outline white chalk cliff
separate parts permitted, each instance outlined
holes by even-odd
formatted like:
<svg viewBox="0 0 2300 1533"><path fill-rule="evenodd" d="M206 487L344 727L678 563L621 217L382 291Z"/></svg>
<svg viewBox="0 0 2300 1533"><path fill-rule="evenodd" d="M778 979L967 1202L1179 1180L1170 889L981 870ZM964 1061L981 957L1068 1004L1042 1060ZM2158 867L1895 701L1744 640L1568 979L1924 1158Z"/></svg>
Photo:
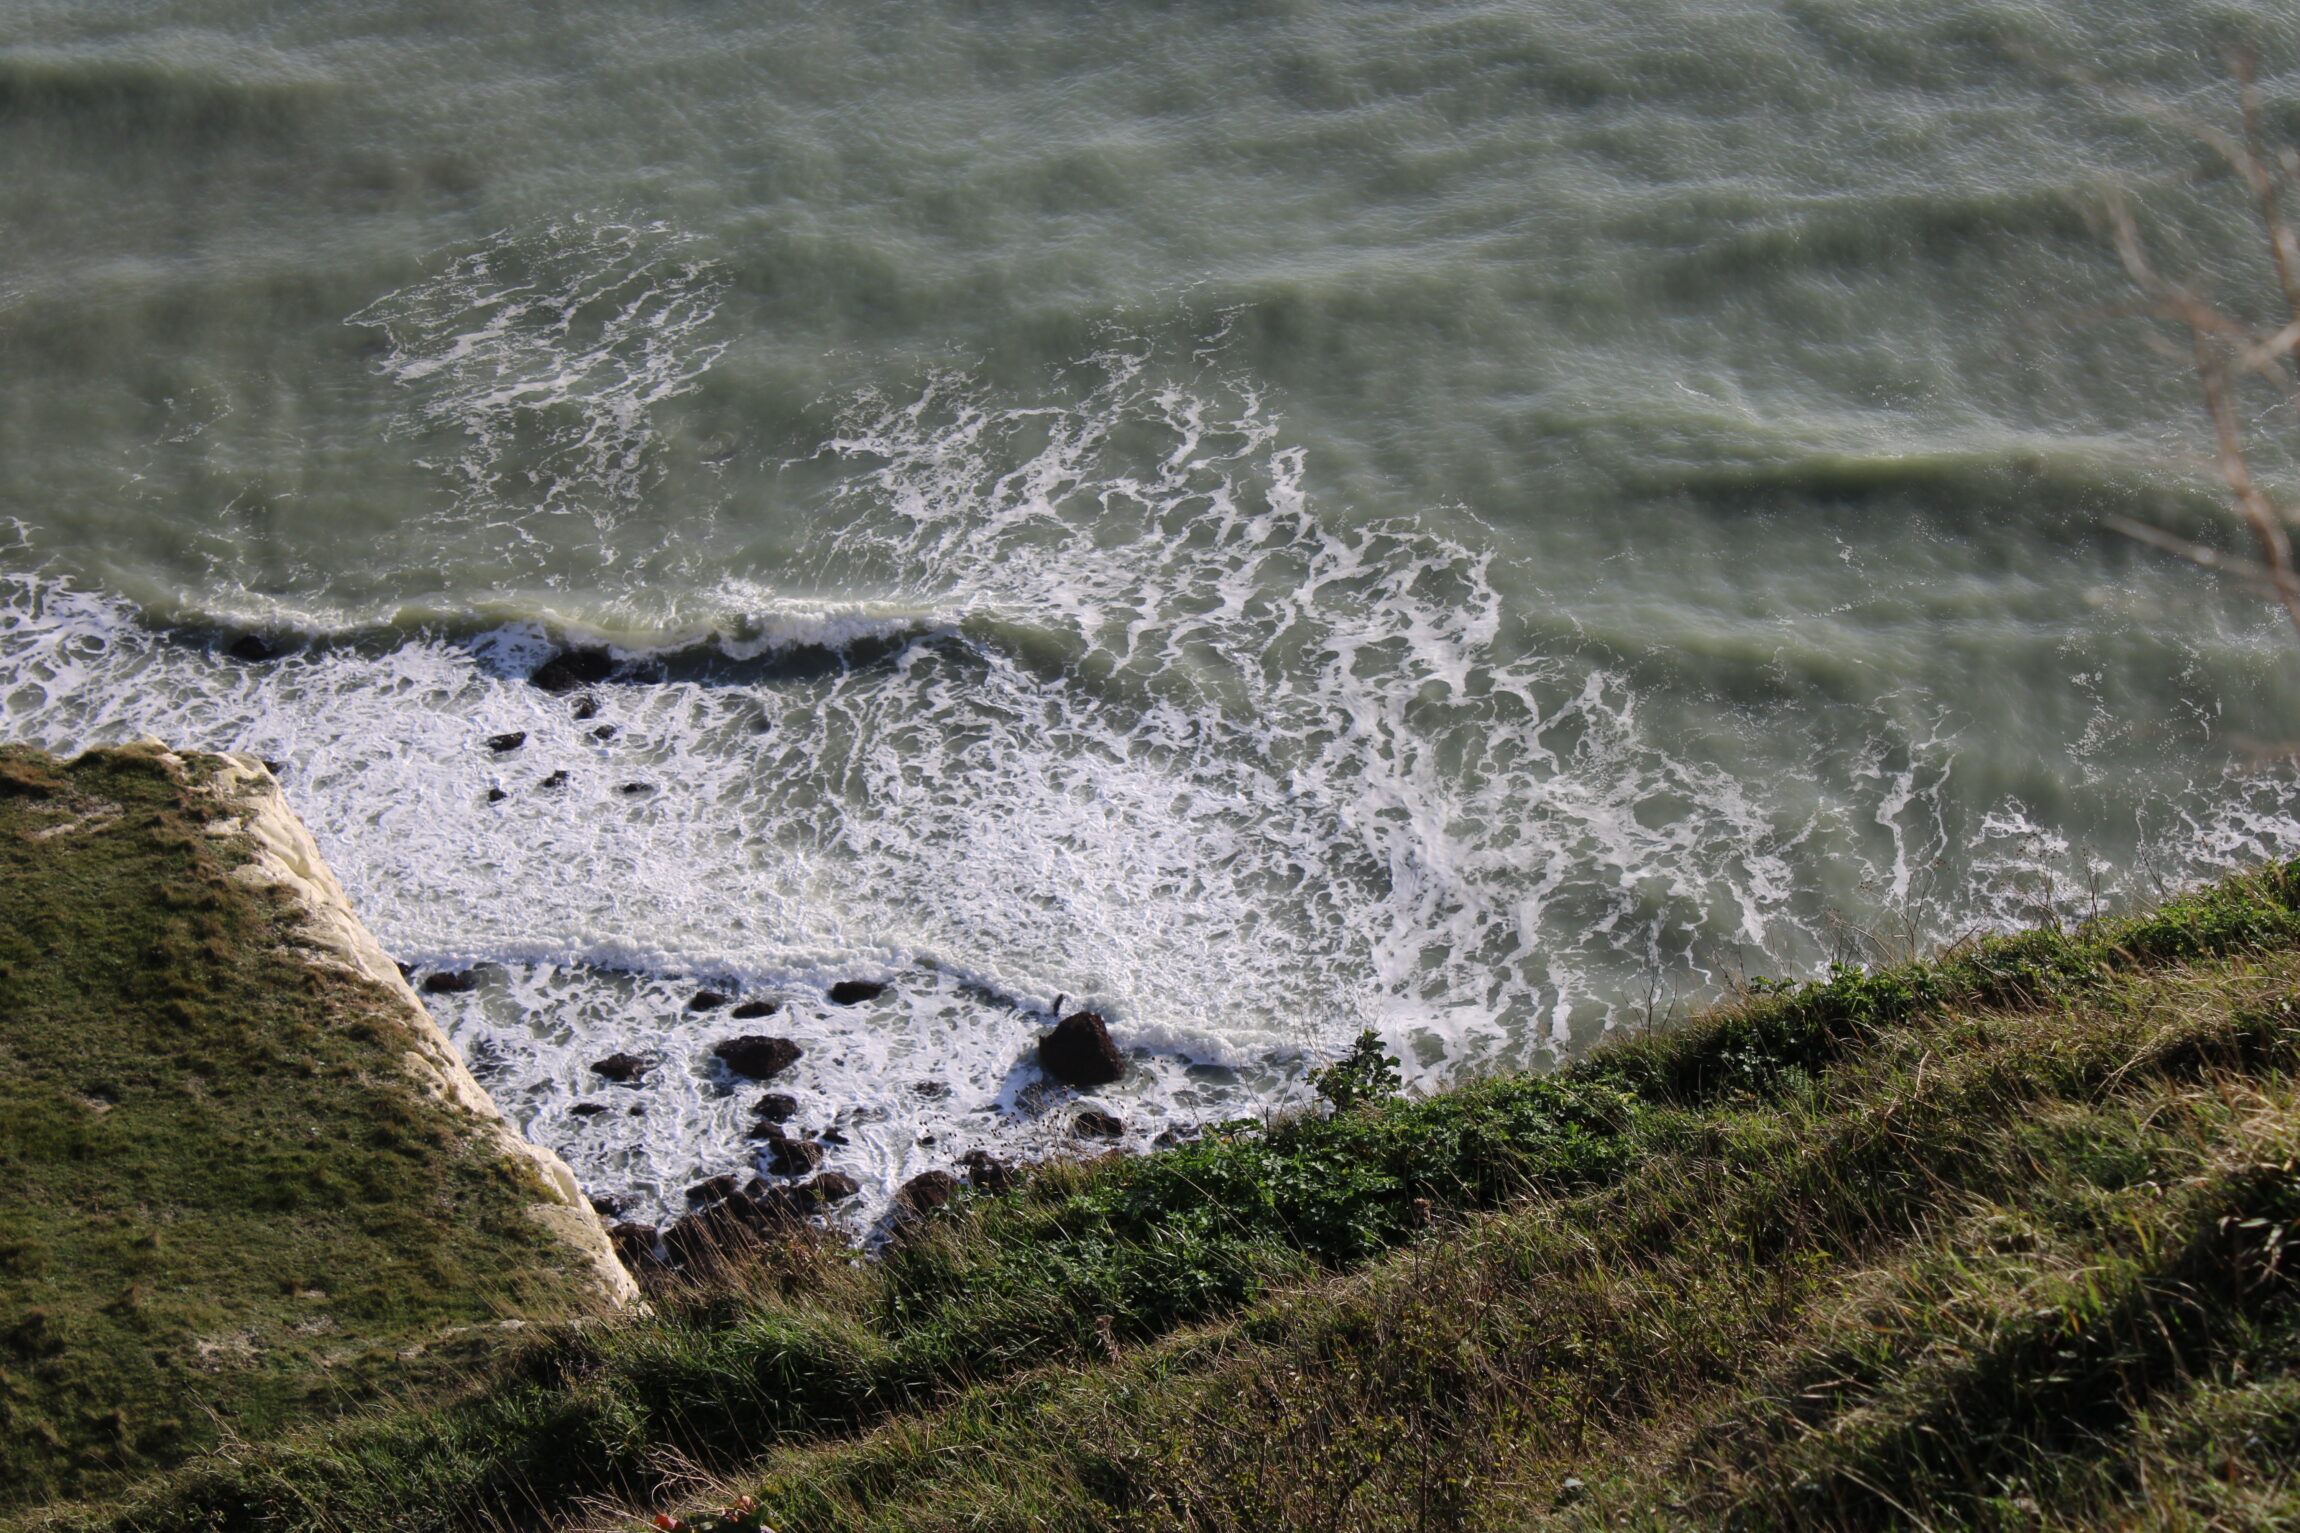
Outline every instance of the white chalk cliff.
<svg viewBox="0 0 2300 1533"><path fill-rule="evenodd" d="M472 1117L474 1132L506 1156L533 1166L545 1198L528 1206L524 1212L560 1239L606 1300L620 1306L638 1298L636 1283L617 1257L570 1168L552 1151L527 1141L501 1112L359 916L308 830L289 806L280 785L260 760L242 755L224 755L225 767L203 789L217 799L218 814L206 827L211 835L245 837L254 856L233 874L248 883L283 887L303 910L298 959L339 968L369 980L392 996L416 1044L402 1056L406 1068L432 1095L460 1107ZM181 774L183 759L169 754L163 757Z"/></svg>

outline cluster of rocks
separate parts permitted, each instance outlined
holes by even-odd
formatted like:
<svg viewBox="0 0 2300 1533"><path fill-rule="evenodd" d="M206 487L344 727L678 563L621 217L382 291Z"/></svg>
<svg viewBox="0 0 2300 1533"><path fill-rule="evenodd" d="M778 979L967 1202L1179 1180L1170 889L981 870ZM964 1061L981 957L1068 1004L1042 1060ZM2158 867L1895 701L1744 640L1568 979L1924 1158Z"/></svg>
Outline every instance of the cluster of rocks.
<svg viewBox="0 0 2300 1533"><path fill-rule="evenodd" d="M801 1108L796 1096L770 1091L757 1098L746 1137L758 1144L763 1175L744 1183L735 1175L716 1176L687 1189L691 1210L664 1228L630 1221L612 1222L608 1235L621 1258L642 1280L674 1270L693 1271L803 1235L813 1217L858 1195L861 1185L848 1173L823 1169L829 1147L847 1143L835 1126L804 1137L788 1129ZM1083 1010L1062 1017L1036 1044L1037 1061L1050 1080L1087 1090L1123 1079L1127 1066L1101 1014ZM958 1157L954 1170L928 1170L903 1183L892 1200L893 1227L898 1235L949 1203L962 1187L992 1194L1008 1191L1015 1183L1015 1167L978 1148ZM780 1076L804 1057L802 1045L788 1037L746 1032L718 1040L710 1051L733 1076L764 1083ZM771 999L740 1000L732 990L699 988L683 1008L689 1015L727 1014L745 1020L775 1015L782 1005ZM607 1083L640 1085L656 1062L651 1056L619 1051L590 1063L589 1070ZM1077 1138L1112 1141L1124 1135L1123 1121L1095 1107L1076 1113L1070 1128ZM855 980L836 983L825 992L829 1002L847 1007L878 998L890 988L884 982ZM465 994L479 988L478 970L433 972L420 987L432 994ZM570 1110L586 1119L613 1111L608 1105L584 1100ZM928 1080L914 1087L922 1096L946 1096L948 1085ZM614 1220L618 1211L601 1205L601 1216Z"/></svg>

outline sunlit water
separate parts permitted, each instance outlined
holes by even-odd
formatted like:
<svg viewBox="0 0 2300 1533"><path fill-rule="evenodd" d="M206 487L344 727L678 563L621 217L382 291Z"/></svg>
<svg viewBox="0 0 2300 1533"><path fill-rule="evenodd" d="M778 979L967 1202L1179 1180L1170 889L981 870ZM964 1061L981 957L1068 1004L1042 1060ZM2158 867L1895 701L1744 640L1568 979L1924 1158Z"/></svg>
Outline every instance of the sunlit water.
<svg viewBox="0 0 2300 1533"><path fill-rule="evenodd" d="M796 1038L804 1056L775 1083L872 1195L969 1151L1053 1153L1084 1104L1122 1117L1126 1143L1299 1100L1303 1068L1373 1026L1423 1083L1542 1062L1695 1004L1734 978L1909 951L1968 930L2103 907L2213 868L2300 849L2300 796L2276 749L2300 734L2292 641L2259 603L2103 531L2112 514L2215 527L2190 379L2141 345L2097 212L2120 187L2182 269L2243 294L2242 210L2193 143L2075 71L2226 119L2225 49L2259 58L2273 128L2300 128L2300 24L2287 7L2111 4L992 6L218 4L19 4L0 17L0 515L0 733L64 750L143 734L270 758L379 937L420 972L479 966L480 988L431 1000L499 1101L603 1194L660 1217L702 1176L749 1167L752 1085L725 1075L710 1046L747 1030ZM1135 1068L1086 1097L1048 1086L1031 1055L1059 1000L1102 1010ZM525 677L567 641L613 645L618 679L555 695ZM779 1007L756 1022L684 1008L705 987ZM618 1050L657 1061L630 1087L588 1068ZM225 652L251 631L287 649L258 663ZM844 1008L826 990L855 978L889 989Z"/></svg>

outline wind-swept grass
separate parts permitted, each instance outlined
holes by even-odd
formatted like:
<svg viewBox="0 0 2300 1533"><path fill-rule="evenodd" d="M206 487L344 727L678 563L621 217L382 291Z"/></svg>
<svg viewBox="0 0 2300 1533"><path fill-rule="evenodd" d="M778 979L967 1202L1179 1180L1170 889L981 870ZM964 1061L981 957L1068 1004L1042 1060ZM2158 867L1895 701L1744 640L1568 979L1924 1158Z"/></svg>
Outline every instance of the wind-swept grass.
<svg viewBox="0 0 2300 1533"><path fill-rule="evenodd" d="M779 1529L2018 1525L2196 1526L2300 1509L2284 1467L2300 1418L2284 1236L2300 1212L2293 1065L2300 1041L2300 870L2285 866L2227 880L2127 921L1977 943L1932 962L1773 987L1672 1034L1621 1044L1550 1075L1489 1081L1425 1101L1376 1100L1270 1127L1241 1124L1161 1155L1041 1168L1010 1196L962 1199L875 1263L807 1238L659 1291L651 1314L534 1335L512 1357L475 1369L450 1407L394 1410L208 1456L114 1508L54 1509L45 1525L165 1530L547 1526L750 1490Z"/></svg>

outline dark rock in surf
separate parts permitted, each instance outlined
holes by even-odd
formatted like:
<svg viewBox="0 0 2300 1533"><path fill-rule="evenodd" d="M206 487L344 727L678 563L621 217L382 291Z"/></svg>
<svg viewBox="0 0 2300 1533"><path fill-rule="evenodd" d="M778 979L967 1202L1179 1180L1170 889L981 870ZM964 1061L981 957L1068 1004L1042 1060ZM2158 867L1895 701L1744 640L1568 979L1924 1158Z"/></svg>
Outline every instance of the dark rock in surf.
<svg viewBox="0 0 2300 1533"><path fill-rule="evenodd" d="M766 1017L775 1014L779 1009L779 1004L771 1001L748 1001L737 1006L731 1014L733 1018L746 1020Z"/></svg>
<svg viewBox="0 0 2300 1533"><path fill-rule="evenodd" d="M596 727L590 733L593 739L604 742L614 739L619 732L617 726L609 724Z"/></svg>
<svg viewBox="0 0 2300 1533"><path fill-rule="evenodd" d="M708 1179L687 1189L685 1195L691 1203L701 1204L720 1201L735 1194L741 1185L738 1179L730 1174L723 1174Z"/></svg>
<svg viewBox="0 0 2300 1533"><path fill-rule="evenodd" d="M501 787L492 787L487 791L486 800L491 803L501 802L509 796Z"/></svg>
<svg viewBox="0 0 2300 1533"><path fill-rule="evenodd" d="M1012 1167L978 1148L961 1157L958 1163L965 1170L969 1185L978 1190L990 1193L1000 1193L1010 1190L1015 1181Z"/></svg>
<svg viewBox="0 0 2300 1533"><path fill-rule="evenodd" d="M795 1097L781 1093L768 1093L759 1098L754 1107L755 1116L761 1120L780 1124L796 1115L799 1105Z"/></svg>
<svg viewBox="0 0 2300 1533"><path fill-rule="evenodd" d="M553 772L540 781L538 786L543 789L555 789L566 785L570 779L570 773L565 770L558 770Z"/></svg>
<svg viewBox="0 0 2300 1533"><path fill-rule="evenodd" d="M479 986L479 977L476 970L449 972L445 971L432 973L425 978L421 987L425 992L433 994L456 994L474 992Z"/></svg>
<svg viewBox="0 0 2300 1533"><path fill-rule="evenodd" d="M491 751L499 754L515 750L524 744L527 738L526 731L513 731L488 737L485 743Z"/></svg>
<svg viewBox="0 0 2300 1533"><path fill-rule="evenodd" d="M885 983L857 981L845 981L832 985L826 995L833 1004L848 1006L875 999L884 993L888 987Z"/></svg>
<svg viewBox="0 0 2300 1533"><path fill-rule="evenodd" d="M606 681L615 671L615 662L607 650L599 648L578 648L562 652L538 667L529 677L531 684L547 692L558 694Z"/></svg>
<svg viewBox="0 0 2300 1533"><path fill-rule="evenodd" d="M690 1012L706 1012L715 1010L728 1004L731 997L725 994L710 990L699 990L687 1001L686 1010Z"/></svg>
<svg viewBox="0 0 2300 1533"><path fill-rule="evenodd" d="M572 709L572 717L580 722L595 718L600 708L595 697L584 695L576 700Z"/></svg>
<svg viewBox="0 0 2300 1533"><path fill-rule="evenodd" d="M620 1052L592 1063L589 1067L592 1072L608 1080L621 1084L633 1083L652 1067L652 1060L646 1057ZM633 1115L638 1115L641 1109L633 1109Z"/></svg>
<svg viewBox="0 0 2300 1533"><path fill-rule="evenodd" d="M1106 1112L1094 1109L1089 1109L1080 1113L1072 1121L1073 1136L1083 1138L1116 1139L1124 1133L1123 1121Z"/></svg>
<svg viewBox="0 0 2300 1533"><path fill-rule="evenodd" d="M259 635L247 634L226 648L226 653L233 658L247 663L260 663L275 659L285 652L284 648L276 645Z"/></svg>
<svg viewBox="0 0 2300 1533"><path fill-rule="evenodd" d="M1052 1031L1039 1040L1037 1051L1040 1065L1051 1078L1074 1087L1098 1086L1118 1081L1125 1073L1125 1061L1110 1037L1105 1019L1095 1012L1083 1011L1062 1019Z"/></svg>
<svg viewBox="0 0 2300 1533"><path fill-rule="evenodd" d="M647 795L656 791L653 784L641 781L635 781L622 784L616 790L623 795L633 797Z"/></svg>
<svg viewBox="0 0 2300 1533"><path fill-rule="evenodd" d="M634 1222L617 1223L608 1230L608 1238L618 1258L636 1275L661 1268L663 1264L655 1251L658 1233L654 1227Z"/></svg>
<svg viewBox="0 0 2300 1533"><path fill-rule="evenodd" d="M571 1114L580 1118L587 1118L607 1113L612 1110L605 1104L585 1101L574 1104L570 1109Z"/></svg>
<svg viewBox="0 0 2300 1533"><path fill-rule="evenodd" d="M712 1052L735 1074L758 1080L770 1079L785 1070L801 1056L802 1049L790 1039L757 1035L745 1035L722 1041L714 1046Z"/></svg>
<svg viewBox="0 0 2300 1533"><path fill-rule="evenodd" d="M778 1141L787 1137L786 1131L780 1122L766 1119L757 1119L746 1130L746 1139Z"/></svg>
<svg viewBox="0 0 2300 1533"><path fill-rule="evenodd" d="M823 1146L809 1141L785 1137L774 1141L769 1168L775 1175L787 1177L801 1177L814 1171L821 1165L825 1152Z"/></svg>
<svg viewBox="0 0 2300 1533"><path fill-rule="evenodd" d="M946 1098L950 1095L950 1088L947 1083L936 1081L922 1081L913 1084L914 1094L926 1099L935 1100Z"/></svg>
<svg viewBox="0 0 2300 1533"><path fill-rule="evenodd" d="M288 764L284 762L265 758L262 763L268 773L276 779L283 778L288 770Z"/></svg>
<svg viewBox="0 0 2300 1533"><path fill-rule="evenodd" d="M947 1172L932 1169L910 1179L895 1194L893 1202L898 1217L918 1218L947 1205L961 1184Z"/></svg>
<svg viewBox="0 0 2300 1533"><path fill-rule="evenodd" d="M828 1203L842 1201L858 1194L861 1189L860 1181L844 1173L832 1171L822 1173L789 1190L796 1196L815 1203Z"/></svg>

